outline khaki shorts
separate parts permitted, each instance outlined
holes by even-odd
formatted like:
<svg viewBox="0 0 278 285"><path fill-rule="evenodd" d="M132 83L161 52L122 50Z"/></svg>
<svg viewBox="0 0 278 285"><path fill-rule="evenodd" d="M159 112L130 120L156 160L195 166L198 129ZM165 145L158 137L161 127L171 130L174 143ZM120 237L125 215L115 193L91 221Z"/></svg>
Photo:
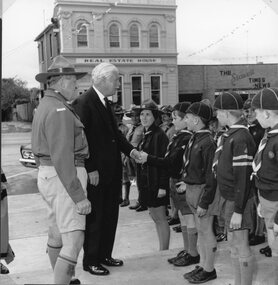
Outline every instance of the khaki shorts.
<svg viewBox="0 0 278 285"><path fill-rule="evenodd" d="M234 208L235 202L233 201L227 200L221 196L219 204L221 214L222 213L223 213L223 217L225 220L225 226L226 230L230 232L234 231L238 231L231 228L230 229L230 224L232 216L234 212ZM241 228L237 230L244 230L246 229L251 230L253 226L253 219L252 212L253 198L251 198L247 200L245 208L242 215L242 219Z"/></svg>
<svg viewBox="0 0 278 285"><path fill-rule="evenodd" d="M264 218L266 226L268 238L268 243L272 250L272 255L274 256L278 256L278 237L275 237L273 232L274 220L276 214L278 210L278 201L270 201L266 199L259 195L259 199L261 206L261 213Z"/></svg>
<svg viewBox="0 0 278 285"><path fill-rule="evenodd" d="M50 227L57 226L61 234L74 231L79 230L85 230L85 215L81 215L77 213L75 204L65 189L59 178L55 169L53 166L39 166L38 179L38 188L43 198L46 203L47 209L47 215ZM84 167L76 167L77 172L77 176L79 179L83 188L85 195L87 194L86 190L87 182L87 173Z"/></svg>
<svg viewBox="0 0 278 285"><path fill-rule="evenodd" d="M186 184L186 200L192 212L192 213L196 214L197 212L197 208L205 189L205 184L199 185L192 185ZM208 216L219 215L219 203L220 195L218 191L217 192L216 190L214 199L212 203L208 206L208 210L204 216Z"/></svg>

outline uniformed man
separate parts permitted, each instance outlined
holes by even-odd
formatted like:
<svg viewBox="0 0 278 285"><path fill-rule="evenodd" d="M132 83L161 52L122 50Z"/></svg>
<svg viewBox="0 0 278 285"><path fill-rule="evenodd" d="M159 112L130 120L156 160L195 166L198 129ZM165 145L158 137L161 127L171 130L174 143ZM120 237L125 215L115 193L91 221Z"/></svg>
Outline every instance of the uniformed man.
<svg viewBox="0 0 278 285"><path fill-rule="evenodd" d="M54 284L81 284L78 279L72 280L79 253L83 245L85 224L85 216L91 212L91 204L87 198L86 190L87 178L87 173L84 167L84 160L89 156L87 140L83 130L83 125L74 111L68 103L77 97L75 93L76 81L87 73L75 72L73 65L60 54L53 61L47 72L36 75L36 80L40 82L49 85L44 97L41 101L35 114L32 129L32 150L35 156L36 161L39 166L38 177L38 187L47 207L49 223L49 227L47 249L51 265L54 271Z"/></svg>

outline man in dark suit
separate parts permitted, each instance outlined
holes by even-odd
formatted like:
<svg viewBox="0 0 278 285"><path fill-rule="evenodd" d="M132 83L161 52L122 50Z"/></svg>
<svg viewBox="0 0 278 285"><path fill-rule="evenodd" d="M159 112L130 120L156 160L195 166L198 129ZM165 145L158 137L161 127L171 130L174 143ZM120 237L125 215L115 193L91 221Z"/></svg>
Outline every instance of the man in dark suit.
<svg viewBox="0 0 278 285"><path fill-rule="evenodd" d="M122 266L124 261L112 258L112 253L118 219L119 205L122 183L122 173L121 152L134 158L140 159L140 154L126 139L118 129L114 115L107 97L115 94L116 91L119 86L119 71L113 64L107 63L101 63L94 68L92 72L92 87L73 102L73 106L85 127L85 132L89 146L90 156L85 165L89 177L88 192L88 198L92 204L92 210L91 214L87 216L86 224L84 248L83 269L95 275L106 275L110 272L102 265L113 266Z"/></svg>

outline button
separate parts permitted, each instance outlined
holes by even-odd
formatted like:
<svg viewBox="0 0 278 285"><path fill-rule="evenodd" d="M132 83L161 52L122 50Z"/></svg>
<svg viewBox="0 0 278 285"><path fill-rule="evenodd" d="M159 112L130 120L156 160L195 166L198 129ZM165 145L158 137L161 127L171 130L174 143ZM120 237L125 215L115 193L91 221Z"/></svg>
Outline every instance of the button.
<svg viewBox="0 0 278 285"><path fill-rule="evenodd" d="M115 143L115 139L112 139L112 142Z"/></svg>

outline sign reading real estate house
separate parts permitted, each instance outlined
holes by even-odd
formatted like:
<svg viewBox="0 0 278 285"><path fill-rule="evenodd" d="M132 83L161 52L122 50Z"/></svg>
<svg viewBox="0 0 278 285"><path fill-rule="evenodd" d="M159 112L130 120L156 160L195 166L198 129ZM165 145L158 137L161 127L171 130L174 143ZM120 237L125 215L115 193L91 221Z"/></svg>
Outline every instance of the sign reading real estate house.
<svg viewBox="0 0 278 285"><path fill-rule="evenodd" d="M114 64L156 64L161 63L161 58L126 58L115 57L111 58L76 58L76 63L79 64L97 64L101 63L106 62Z"/></svg>

